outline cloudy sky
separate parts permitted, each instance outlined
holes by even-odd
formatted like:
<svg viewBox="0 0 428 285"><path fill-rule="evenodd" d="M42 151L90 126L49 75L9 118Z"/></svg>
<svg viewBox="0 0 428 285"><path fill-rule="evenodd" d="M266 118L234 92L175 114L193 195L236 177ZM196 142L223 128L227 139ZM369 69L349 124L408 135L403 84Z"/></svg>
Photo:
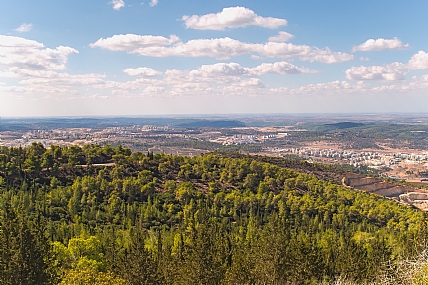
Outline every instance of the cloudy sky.
<svg viewBox="0 0 428 285"><path fill-rule="evenodd" d="M2 0L0 4L0 116L74 116L192 114L282 113L327 113L428 112L428 1L410 1L277 0L216 1L174 0L115 0L79 1L69 0L23 1Z"/></svg>

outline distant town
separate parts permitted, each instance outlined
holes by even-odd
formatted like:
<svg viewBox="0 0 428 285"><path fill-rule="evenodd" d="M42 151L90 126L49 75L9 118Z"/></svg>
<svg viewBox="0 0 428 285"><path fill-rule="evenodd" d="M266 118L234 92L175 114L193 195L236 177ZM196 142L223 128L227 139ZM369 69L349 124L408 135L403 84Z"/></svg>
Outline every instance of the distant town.
<svg viewBox="0 0 428 285"><path fill-rule="evenodd" d="M417 183L428 183L428 161L427 124L398 124L394 122L356 123L331 123L325 120L317 124L313 122L313 118L308 119L294 118L286 120L274 119L267 123L265 119L255 119L251 122L243 120L191 120L187 119L175 121L150 120L154 124L131 124L139 121L126 120L127 124L120 122L115 126L103 125L98 122L82 123L82 121L48 123L44 122L18 123L4 120L0 130L0 146L15 147L24 147L36 142L41 143L47 148L51 145L65 146L70 145L101 144L122 145L135 151L171 154L195 155L212 151L221 151L285 157L304 160L310 163L345 164L355 167L368 167L377 171L380 176Z"/></svg>

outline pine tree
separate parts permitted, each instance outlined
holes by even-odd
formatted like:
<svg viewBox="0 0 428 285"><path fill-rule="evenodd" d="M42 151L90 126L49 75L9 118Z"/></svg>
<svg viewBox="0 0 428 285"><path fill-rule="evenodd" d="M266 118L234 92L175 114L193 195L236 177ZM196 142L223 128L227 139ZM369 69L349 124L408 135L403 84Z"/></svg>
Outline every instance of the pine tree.
<svg viewBox="0 0 428 285"><path fill-rule="evenodd" d="M126 249L119 253L117 264L116 273L124 279L128 284L133 285L158 284L162 284L161 278L158 272L157 263L154 259L149 251L145 248L144 241L144 234L138 230L133 236L130 248Z"/></svg>
<svg viewBox="0 0 428 285"><path fill-rule="evenodd" d="M29 226L33 226L28 220L26 215L17 216L16 211L12 209L9 203L6 203L0 223L1 233L0 239L1 257L0 263L1 265L0 273L1 285L40 285L49 284L50 278L48 271L48 252L45 250L48 249L47 241L44 237L44 230L36 229L34 234ZM36 233L41 234L41 236L36 236Z"/></svg>

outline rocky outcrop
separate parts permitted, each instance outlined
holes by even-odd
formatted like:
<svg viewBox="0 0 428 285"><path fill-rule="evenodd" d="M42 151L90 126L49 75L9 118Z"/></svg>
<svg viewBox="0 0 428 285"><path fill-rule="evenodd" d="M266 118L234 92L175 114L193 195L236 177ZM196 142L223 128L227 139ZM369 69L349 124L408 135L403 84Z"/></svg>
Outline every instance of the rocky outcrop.
<svg viewBox="0 0 428 285"><path fill-rule="evenodd" d="M409 186L399 185L381 180L379 179L351 173L347 173L342 182L344 186L351 187L358 190L362 190L399 201L400 202L408 205L412 205L424 211L428 211L428 190Z"/></svg>

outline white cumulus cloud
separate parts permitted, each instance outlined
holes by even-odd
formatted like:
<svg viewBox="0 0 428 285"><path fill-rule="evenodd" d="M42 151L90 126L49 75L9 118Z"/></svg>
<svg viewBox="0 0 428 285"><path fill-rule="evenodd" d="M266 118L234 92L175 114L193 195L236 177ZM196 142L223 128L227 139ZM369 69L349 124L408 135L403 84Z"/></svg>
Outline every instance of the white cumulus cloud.
<svg viewBox="0 0 428 285"><path fill-rule="evenodd" d="M206 56L213 57L221 59L226 59L235 56L250 53L254 48L257 44L249 44L245 43L226 37L227 38L207 39L202 39L190 40L185 43L180 43L168 50L165 50L165 54L173 53L173 55L180 56L199 57Z"/></svg>
<svg viewBox="0 0 428 285"><path fill-rule="evenodd" d="M198 70L192 70L190 73L191 76L204 76L208 77L229 76L248 76L255 75L251 69L243 67L237 63L230 62L232 63L218 63L210 65L202 65Z"/></svg>
<svg viewBox="0 0 428 285"><path fill-rule="evenodd" d="M33 24L22 23L19 27L14 30L21 33L24 32L28 32L32 30L33 26Z"/></svg>
<svg viewBox="0 0 428 285"><path fill-rule="evenodd" d="M46 69L56 70L65 69L65 64L67 63L69 55L79 53L76 49L64 46L59 46L54 49L48 48L44 48L43 44L36 41L18 37L0 35L0 68L8 68L35 69L35 70Z"/></svg>
<svg viewBox="0 0 428 285"><path fill-rule="evenodd" d="M213 57L219 59L229 59L230 57L248 54L252 56L258 56L286 58L295 57L305 61L318 61L324 63L332 63L349 61L354 59L353 55L341 52L334 52L327 48L321 49L304 45L297 45L290 43L279 42L255 43L247 43L227 37L223 38L201 39L196 39L183 43L178 37L173 35L168 38L161 36L126 34L128 35L117 35L107 38L102 38L94 43L90 44L91 47L99 47L115 51L126 51L129 53L152 57L169 57L173 56L188 57Z"/></svg>
<svg viewBox="0 0 428 285"><path fill-rule="evenodd" d="M125 4L124 0L113 0L109 3L113 5L113 9L118 10L119 10L125 6Z"/></svg>
<svg viewBox="0 0 428 285"><path fill-rule="evenodd" d="M153 7L157 5L158 4L158 0L151 0L149 4L150 7Z"/></svg>
<svg viewBox="0 0 428 285"><path fill-rule="evenodd" d="M263 88L267 87L265 85L260 79L256 78L252 78L248 80L241 81L239 85L243 87L258 88Z"/></svg>
<svg viewBox="0 0 428 285"><path fill-rule="evenodd" d="M43 44L33 40L29 40L24 38L19 37L11 36L0 35L0 47L3 48L7 47L14 48L41 48L45 46Z"/></svg>
<svg viewBox="0 0 428 285"><path fill-rule="evenodd" d="M405 76L408 72L407 66L401 63L396 62L394 63L382 66L368 66L352 67L346 70L346 77L351 80L359 80L357 81L366 80L372 80L391 81L404 80Z"/></svg>
<svg viewBox="0 0 428 285"><path fill-rule="evenodd" d="M130 34L125 35L115 35L109 38L101 38L96 42L89 45L92 47L99 47L115 51L126 51L130 53L138 54L143 56L160 57L178 56L195 57L200 57L204 56L227 59L232 56L240 55L249 53L261 46L260 44L248 44L230 38L206 39L202 39L190 40L185 43L181 42L178 37L173 35L169 39L161 36L143 35L145 36Z"/></svg>
<svg viewBox="0 0 428 285"><path fill-rule="evenodd" d="M283 57L300 56L304 56L309 55L312 50L312 48L306 45L297 45L290 43L267 42L266 44L262 45L261 46L259 50L258 50L260 54L269 57Z"/></svg>
<svg viewBox="0 0 428 285"><path fill-rule="evenodd" d="M419 51L419 52L411 57L407 65L410 69L428 69L428 53L427 53L423 51Z"/></svg>
<svg viewBox="0 0 428 285"><path fill-rule="evenodd" d="M370 39L363 43L357 46L353 46L353 52L360 51L373 51L394 50L398 50L407 49L409 46L409 44L404 44L396 37L392 38L394 39L387 39L379 38L375 40L374 39Z"/></svg>
<svg viewBox="0 0 428 285"><path fill-rule="evenodd" d="M393 62L395 63L378 66L368 66L352 67L345 72L348 79L355 80L372 80L389 81L393 81L404 80L406 75L412 70L424 69L428 69L428 54L424 51L420 51L413 55L407 63Z"/></svg>
<svg viewBox="0 0 428 285"><path fill-rule="evenodd" d="M318 72L302 67L298 67L292 64L285 62L263 63L258 66L250 68L242 66L238 63L232 62L228 63L219 63L202 65L198 68L190 70L183 70L169 69L162 73L159 71L144 67L123 70L127 73L134 76L139 76L140 78L126 82L110 81L105 81L103 84L93 85L93 87L102 89L111 90L112 94L119 96L131 97L148 96L174 96L181 95L192 96L213 95L232 96L245 94L247 96L257 96L270 90L266 88L266 84L258 76L269 73L286 75L293 74L313 73Z"/></svg>
<svg viewBox="0 0 428 285"><path fill-rule="evenodd" d="M271 42L286 42L295 37L291 34L287 32L281 31L280 31L277 36L273 36L268 38L268 41Z"/></svg>
<svg viewBox="0 0 428 285"><path fill-rule="evenodd" d="M312 48L311 52L307 55L301 56L300 59L302 60L306 60L311 62L316 61L323 63L329 64L350 61L354 60L354 56L350 54L342 52L334 52L332 51L328 48L322 49L316 48Z"/></svg>
<svg viewBox="0 0 428 285"><path fill-rule="evenodd" d="M200 16L196 15L189 16L185 15L182 18L187 28L202 30L223 30L227 28L236 28L250 26L258 26L266 28L274 29L287 24L287 20L283 19L268 17L263 17L258 15L248 8L242 7L228 7L230 8L225 8L220 12L216 14L212 13Z"/></svg>
<svg viewBox="0 0 428 285"><path fill-rule="evenodd" d="M122 70L129 75L131 76L148 77L154 77L162 74L162 72L150 68L144 67L140 68L132 69L130 68Z"/></svg>
<svg viewBox="0 0 428 285"><path fill-rule="evenodd" d="M165 89L164 87L158 86L149 86L144 89L145 94L146 93L149 93L150 94L163 92Z"/></svg>
<svg viewBox="0 0 428 285"><path fill-rule="evenodd" d="M319 72L315 70L311 70L303 67L298 67L294 65L287 62L276 62L274 63L263 63L255 68L254 68L257 73L261 75L262 74L268 73L279 74L291 74L310 73L315 73Z"/></svg>
<svg viewBox="0 0 428 285"><path fill-rule="evenodd" d="M78 88L84 86L98 86L104 84L105 75L101 74L70 74L64 71L66 68L66 64L70 55L79 53L76 49L65 46L59 46L55 48L46 48L43 44L36 41L18 37L0 35L0 77L14 78L19 80L16 86L7 85L1 91L7 94L16 95L20 94L31 95L41 95L52 94L52 96L59 95L63 96L73 94L79 94Z"/></svg>
<svg viewBox="0 0 428 285"><path fill-rule="evenodd" d="M119 35L115 35L109 38L101 38L94 43L89 44L91 48L98 47L103 48L115 51L127 51L133 53L140 53L137 51L150 47L161 47L169 45L180 40L176 35L172 35L168 38L161 36L146 35L124 34L126 35L121 34Z"/></svg>

